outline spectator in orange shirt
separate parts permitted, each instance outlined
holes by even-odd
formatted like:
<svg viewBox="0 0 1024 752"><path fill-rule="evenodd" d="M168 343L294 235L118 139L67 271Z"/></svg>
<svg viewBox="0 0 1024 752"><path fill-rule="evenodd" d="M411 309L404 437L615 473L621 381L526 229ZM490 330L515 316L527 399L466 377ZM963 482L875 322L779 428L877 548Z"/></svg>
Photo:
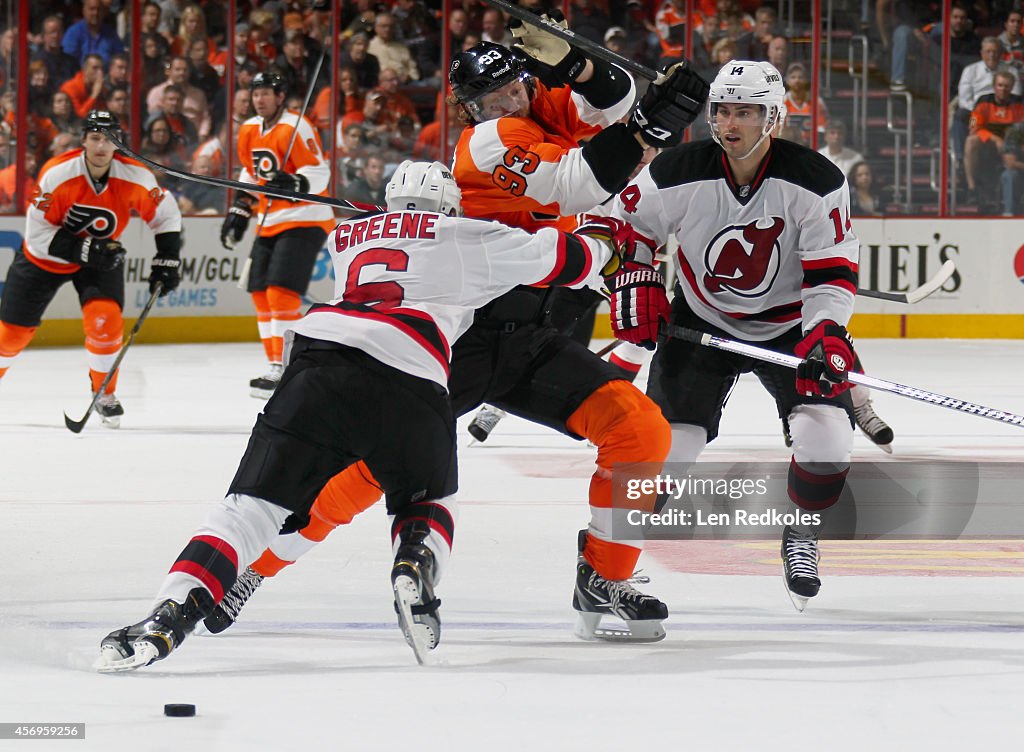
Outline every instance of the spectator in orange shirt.
<svg viewBox="0 0 1024 752"><path fill-rule="evenodd" d="M784 81L787 89L787 93L784 102L787 108L786 127L795 129L790 132L799 134L798 142L810 147L812 126L812 102L810 98L810 82L806 68L802 63L794 62L787 67ZM823 139L825 126L828 119L828 109L819 97L816 109L818 137ZM798 126L800 131L795 131Z"/></svg>
<svg viewBox="0 0 1024 752"><path fill-rule="evenodd" d="M362 110L364 103L364 97L359 85L356 70L349 66L344 66L339 69L338 78L337 101L338 115L343 116L351 112L358 112ZM327 86L320 91L311 110L312 119L316 125L322 132L321 137L329 130L332 119L330 113L331 86Z"/></svg>
<svg viewBox="0 0 1024 752"><path fill-rule="evenodd" d="M399 91L400 81L398 73L390 68L382 68L379 75L377 91L386 95L384 110L384 118L391 126L395 126L402 116L407 116L419 127L420 121L415 105L408 97Z"/></svg>
<svg viewBox="0 0 1024 752"><path fill-rule="evenodd" d="M965 142L964 153L964 165L968 188L968 200L975 203L983 210L991 210L995 206L1000 177L1005 134L1012 124L1024 122L1024 102L1012 92L1017 79L1011 70L998 70L993 77L993 92L980 97L971 115L970 132Z"/></svg>
<svg viewBox="0 0 1024 752"><path fill-rule="evenodd" d="M182 12L177 35L171 42L171 56L184 56L188 55L191 44L195 39L202 39L207 46L207 55L215 54L217 50L215 44L208 37L205 15L199 6L193 4L185 7Z"/></svg>
<svg viewBox="0 0 1024 752"><path fill-rule="evenodd" d="M71 99L75 113L79 118L83 118L92 110L105 110L104 94L104 60L99 54L90 54L85 57L82 68L77 75L60 86L60 90L66 93Z"/></svg>
<svg viewBox="0 0 1024 752"><path fill-rule="evenodd" d="M23 177L16 164L11 164L0 171L0 214L17 213L26 213L37 185L35 178L37 166L37 159L34 152L30 151L26 154L25 163L25 173ZM16 209L15 205L17 186L20 182L22 186L22 199L20 207Z"/></svg>

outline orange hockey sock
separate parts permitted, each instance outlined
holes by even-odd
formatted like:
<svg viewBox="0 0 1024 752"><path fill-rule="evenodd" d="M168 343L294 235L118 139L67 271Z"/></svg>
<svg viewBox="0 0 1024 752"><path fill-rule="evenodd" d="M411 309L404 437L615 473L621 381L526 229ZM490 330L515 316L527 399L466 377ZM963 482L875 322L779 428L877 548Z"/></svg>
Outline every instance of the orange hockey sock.
<svg viewBox="0 0 1024 752"><path fill-rule="evenodd" d="M272 362L281 362L283 350L283 334L291 324L301 318L301 296L297 293L286 288L275 286L269 286L266 292L266 296L270 310L270 321Z"/></svg>
<svg viewBox="0 0 1024 752"><path fill-rule="evenodd" d="M273 357L273 349L271 333L271 310L266 291L253 291L251 295L256 313L259 336L263 345L267 359L272 362L276 362Z"/></svg>
<svg viewBox="0 0 1024 752"><path fill-rule="evenodd" d="M576 434L586 437L598 447L597 469L592 477L590 489L591 522L583 555L602 577L612 580L627 579L633 572L640 554L639 547L612 541L612 515L626 510L622 499L613 504L612 489L612 467L617 472L627 472L638 477L653 477L659 472L670 448L671 431L658 406L627 381L613 381L602 386L587 398L567 421L567 427ZM655 495L647 495L629 503L629 508L653 510Z"/></svg>
<svg viewBox="0 0 1024 752"><path fill-rule="evenodd" d="M2 378L16 358L27 346L37 331L37 327L27 327L0 322L0 378Z"/></svg>
<svg viewBox="0 0 1024 752"><path fill-rule="evenodd" d="M85 345L88 355L90 381L92 391L97 392L116 358L122 344L124 324L121 309L115 301L103 297L86 302L83 306L83 326L85 333ZM117 384L118 375L116 372L106 386L105 393L113 393Z"/></svg>

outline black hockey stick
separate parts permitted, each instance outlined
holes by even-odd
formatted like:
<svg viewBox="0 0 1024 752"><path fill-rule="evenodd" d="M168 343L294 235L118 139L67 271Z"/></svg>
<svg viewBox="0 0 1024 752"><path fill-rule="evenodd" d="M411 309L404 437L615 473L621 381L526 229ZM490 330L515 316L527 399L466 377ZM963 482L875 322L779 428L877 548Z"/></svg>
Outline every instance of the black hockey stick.
<svg viewBox="0 0 1024 752"><path fill-rule="evenodd" d="M552 21L543 19L536 14L503 0L485 0L488 4L525 23L544 28L548 32L594 57L619 66L639 76L653 81L661 75L656 71L621 55L591 40L576 34Z"/></svg>
<svg viewBox="0 0 1024 752"><path fill-rule="evenodd" d="M98 401L105 392L107 386L113 377L126 353L132 344L135 337L163 289L163 284L158 281L146 304L131 331L127 342L122 347L110 369L95 393L91 402L81 420L77 421L71 419L65 411L64 415L65 423L68 429L77 434L81 432L89 418L93 412Z"/></svg>
<svg viewBox="0 0 1024 752"><path fill-rule="evenodd" d="M862 288L856 288L856 295L906 304L914 304L926 298L941 288L944 283L955 273L956 267L953 259L948 259L936 274L924 284L914 289L904 293L891 293ZM616 340L595 353L599 357L604 357L620 345L624 340Z"/></svg>
<svg viewBox="0 0 1024 752"><path fill-rule="evenodd" d="M262 193L267 195L291 200L318 203L338 208L353 215L371 211L379 211L381 207L324 196L273 188L257 184L252 184L209 176L203 176L178 170L148 159L133 150L112 132L108 130L106 134L109 140L128 156L152 168L181 179L202 183L233 190L240 190L252 193Z"/></svg>
<svg viewBox="0 0 1024 752"><path fill-rule="evenodd" d="M879 378L857 373L849 372L846 377L849 382L968 414L986 418L1018 427L1024 427L1024 416L1011 413ZM713 335L673 324L665 324L661 330L667 336L795 369L803 362L801 358Z"/></svg>

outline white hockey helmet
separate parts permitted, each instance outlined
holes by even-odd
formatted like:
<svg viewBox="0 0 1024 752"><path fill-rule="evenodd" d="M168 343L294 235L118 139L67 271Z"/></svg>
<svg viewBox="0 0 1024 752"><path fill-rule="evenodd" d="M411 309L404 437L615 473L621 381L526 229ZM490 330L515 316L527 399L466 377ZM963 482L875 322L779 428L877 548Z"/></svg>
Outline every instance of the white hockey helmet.
<svg viewBox="0 0 1024 752"><path fill-rule="evenodd" d="M451 216L462 216L461 191L449 169L439 162L416 162L407 159L398 166L385 189L386 204L389 211L417 210L435 212Z"/></svg>
<svg viewBox="0 0 1024 752"><path fill-rule="evenodd" d="M753 150L777 127L781 127L785 119L785 90L781 73L770 63L765 61L732 60L723 65L710 86L707 109L707 119L714 139L721 144L715 118L718 105L737 103L763 106L762 134Z"/></svg>

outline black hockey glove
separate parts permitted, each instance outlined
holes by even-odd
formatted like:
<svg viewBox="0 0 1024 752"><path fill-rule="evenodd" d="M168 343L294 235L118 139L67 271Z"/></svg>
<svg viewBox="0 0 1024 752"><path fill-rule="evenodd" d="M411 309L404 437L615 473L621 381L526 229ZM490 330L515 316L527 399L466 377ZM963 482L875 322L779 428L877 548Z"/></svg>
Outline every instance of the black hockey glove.
<svg viewBox="0 0 1024 752"><path fill-rule="evenodd" d="M126 255L126 251L119 241L89 236L81 240L78 249L78 258L68 259L86 267L102 271L110 271L116 269L122 265Z"/></svg>
<svg viewBox="0 0 1024 752"><path fill-rule="evenodd" d="M634 109L629 121L629 128L633 133L639 132L647 146L659 148L673 147L681 143L684 130L701 115L705 106L710 88L708 83L683 61L664 69L658 79L652 83Z"/></svg>
<svg viewBox="0 0 1024 752"><path fill-rule="evenodd" d="M295 173L289 173L282 171L275 171L265 184L265 187L294 192L307 193L309 190L309 180L303 175ZM296 199L282 199L294 202Z"/></svg>
<svg viewBox="0 0 1024 752"><path fill-rule="evenodd" d="M515 39L512 48L524 56L529 71L549 86L571 85L584 70L587 59L583 53L560 38L553 35L544 29L544 25L554 25L567 29L568 25L564 15L557 9L550 12L540 15L538 24L525 23L515 18L510 20L508 27Z"/></svg>
<svg viewBox="0 0 1024 752"><path fill-rule="evenodd" d="M151 295L157 288L157 284L161 285L160 297L164 296L178 287L180 283L180 233L172 232L170 233L162 233L156 236L157 252L151 263L151 269L149 277L149 288Z"/></svg>
<svg viewBox="0 0 1024 752"><path fill-rule="evenodd" d="M247 194L239 194L235 199L223 222L220 235L222 246L232 251L245 234L252 216L252 197Z"/></svg>

